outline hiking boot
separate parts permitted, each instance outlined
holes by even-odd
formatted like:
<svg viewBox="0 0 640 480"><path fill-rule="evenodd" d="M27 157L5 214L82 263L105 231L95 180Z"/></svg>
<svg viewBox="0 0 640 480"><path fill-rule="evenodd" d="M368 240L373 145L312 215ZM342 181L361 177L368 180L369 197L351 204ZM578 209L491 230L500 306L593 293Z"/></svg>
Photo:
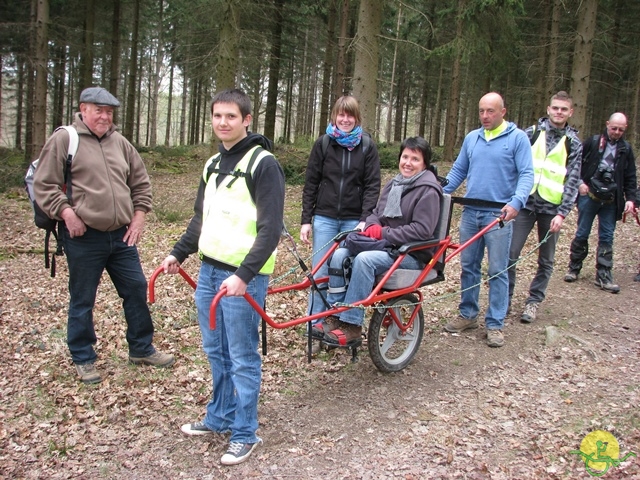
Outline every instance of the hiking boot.
<svg viewBox="0 0 640 480"><path fill-rule="evenodd" d="M526 304L524 310L523 314L521 316L521 321L524 323L530 323L534 321L536 317L536 312L540 303L532 302Z"/></svg>
<svg viewBox="0 0 640 480"><path fill-rule="evenodd" d="M447 324L446 324L444 328L447 332L454 333L460 333L465 330L470 329L474 329L478 327L477 318L468 319L460 315Z"/></svg>
<svg viewBox="0 0 640 480"><path fill-rule="evenodd" d="M99 383L103 380L100 374L93 363L82 364L84 365L76 364L75 365L76 370L81 381L86 384L94 384Z"/></svg>
<svg viewBox="0 0 640 480"><path fill-rule="evenodd" d="M492 329L487 331L487 345L490 347L501 347L505 344L503 332L500 330Z"/></svg>
<svg viewBox="0 0 640 480"><path fill-rule="evenodd" d="M634 277L633 281L636 282L640 282L640 273L639 273Z"/></svg>
<svg viewBox="0 0 640 480"><path fill-rule="evenodd" d="M610 293L620 293L620 286L614 283L610 280L600 279L602 278L596 278L594 284L601 289Z"/></svg>
<svg viewBox="0 0 640 480"><path fill-rule="evenodd" d="M215 433L207 427L203 421L198 421L190 424L185 424L181 426L181 431L188 435L205 435Z"/></svg>
<svg viewBox="0 0 640 480"><path fill-rule="evenodd" d="M227 452L221 457L221 464L226 465L237 465L247 460L257 446L263 442L260 438L256 443L250 443L230 442Z"/></svg>
<svg viewBox="0 0 640 480"><path fill-rule="evenodd" d="M130 362L137 365L149 365L161 368L169 367L174 364L175 358L173 355L159 352L160 351L155 351L154 353L148 356L144 357L134 357L130 356L129 359Z"/></svg>
<svg viewBox="0 0 640 480"><path fill-rule="evenodd" d="M340 320L336 317L331 315L324 319L317 322L313 324L311 329L312 333L312 338L315 339L322 340L326 334L338 327L337 326Z"/></svg>
<svg viewBox="0 0 640 480"><path fill-rule="evenodd" d="M570 270L570 271L567 272L564 277L564 281L570 283L577 281L578 277L578 273Z"/></svg>
<svg viewBox="0 0 640 480"><path fill-rule="evenodd" d="M329 346L351 346L362 341L362 326L344 322L337 320L332 331L324 335L323 342ZM340 333L333 333L338 332Z"/></svg>

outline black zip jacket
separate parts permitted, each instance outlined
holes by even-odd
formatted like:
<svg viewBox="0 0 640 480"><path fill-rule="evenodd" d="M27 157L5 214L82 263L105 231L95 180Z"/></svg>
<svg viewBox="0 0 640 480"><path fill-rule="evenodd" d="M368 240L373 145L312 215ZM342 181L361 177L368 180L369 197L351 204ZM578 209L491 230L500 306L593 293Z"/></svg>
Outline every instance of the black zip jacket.
<svg viewBox="0 0 640 480"><path fill-rule="evenodd" d="M625 201L633 201L637 206L637 182L635 158L631 144L622 138L617 141L614 174L614 180L617 185L615 196L617 221L621 219L624 211ZM609 141L606 131L601 135L596 135L586 140L583 145L581 176L584 183L589 185L590 180L596 173L600 162L604 153L599 151L601 138L604 137L605 142Z"/></svg>
<svg viewBox="0 0 640 480"><path fill-rule="evenodd" d="M371 214L377 202L380 191L380 163L377 148L372 140L367 150L363 155L363 141L351 151L341 146L331 137L325 159L322 155L322 135L313 146L307 166L305 184L303 190L301 224L310 224L314 215L320 215L335 219L356 219L363 221Z"/></svg>

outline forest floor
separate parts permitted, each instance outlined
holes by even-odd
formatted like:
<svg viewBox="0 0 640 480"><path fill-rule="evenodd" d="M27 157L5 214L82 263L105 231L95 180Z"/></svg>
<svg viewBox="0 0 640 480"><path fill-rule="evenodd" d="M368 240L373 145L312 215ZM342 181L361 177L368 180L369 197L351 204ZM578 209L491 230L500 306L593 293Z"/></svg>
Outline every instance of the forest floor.
<svg viewBox="0 0 640 480"><path fill-rule="evenodd" d="M124 320L119 299L108 278L101 285L94 314L97 336L98 368L106 377L100 385L79 384L66 347L67 276L65 259L59 259L57 278L51 279L43 267L42 233L33 226L30 207L22 191L14 190L0 197L0 364L0 478L35 479L228 479L251 478L278 479L590 479L584 462L576 453L586 435L599 430L612 434L607 452L614 460L632 452L640 454L640 324L639 283L635 283L640 228L633 222L617 224L614 274L623 291L615 296L595 288L592 254L579 281L570 285L561 281L568 258L568 246L575 229L575 212L566 220L557 249L557 268L535 323L523 324L518 321L535 265L535 254L521 263L513 312L506 318L506 346L496 349L487 348L482 329L457 335L444 333L442 326L457 314L460 269L456 260L448 264L445 281L425 288L425 335L414 361L400 373L381 374L363 349L356 364L344 350L321 353L307 364L303 327L268 331L269 352L264 358L259 434L265 441L248 461L236 467L222 467L219 462L229 439L221 436L186 437L179 425L201 419L211 391L210 373L202 351L190 287L177 276L159 277L152 311L156 327L155 346L178 357L174 367L166 370L128 365ZM185 228L199 175L198 168L174 173L156 172L151 164L155 203L140 250L145 273L150 276ZM303 314L307 295L299 293L269 300L268 312L280 322ZM287 224L297 239L300 205L300 187L287 187ZM605 479L640 478L640 458L631 457L620 465L610 465ZM279 250L279 273L295 264L285 247ZM192 258L183 265L189 274L197 276L199 260ZM550 343L545 330L553 325L561 335ZM590 467L603 470L608 465L599 461ZM486 306L486 289L483 285L481 303ZM525 251L535 248L533 236ZM455 220L451 235L458 237Z"/></svg>

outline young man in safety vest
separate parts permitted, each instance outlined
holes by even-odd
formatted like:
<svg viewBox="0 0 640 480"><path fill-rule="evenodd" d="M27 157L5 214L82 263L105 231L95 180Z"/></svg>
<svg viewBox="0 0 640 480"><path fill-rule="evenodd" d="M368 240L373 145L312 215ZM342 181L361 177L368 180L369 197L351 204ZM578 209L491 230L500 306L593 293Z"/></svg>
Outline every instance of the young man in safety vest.
<svg viewBox="0 0 640 480"><path fill-rule="evenodd" d="M218 153L205 164L194 208L195 213L186 231L163 263L165 273L175 274L186 258L197 251L202 261L195 297L204 350L211 365L213 392L203 420L183 425L181 430L188 435L231 433L229 448L220 460L223 465L234 465L245 461L262 440L255 434L258 428L257 406L261 382L261 358L258 349L260 316L243 297L246 291L260 306L264 304L270 275L274 269L276 251L283 225L284 193L284 172L270 151L272 147L270 139L258 134L248 133L247 129L252 120L250 99L243 91L232 89L218 93L212 100L212 124L214 133L221 142ZM222 289L227 290L217 309L215 330L210 329L209 309L214 296Z"/></svg>
<svg viewBox="0 0 640 480"><path fill-rule="evenodd" d="M553 270L556 244L564 219L572 209L577 195L580 182L580 169L582 153L582 145L576 130L567 123L573 112L573 100L564 90L553 95L547 110L548 117L541 117L536 125L529 127L525 131L531 142L534 171L534 185L524 208L520 210L514 222L513 233L509 256L509 304L510 308L516 280L516 265L528 236L536 223L539 243L547 237L546 241L540 245L538 252L538 268L529 288L529 294L520 320L525 323L530 323L535 319L538 306L544 299L546 290Z"/></svg>

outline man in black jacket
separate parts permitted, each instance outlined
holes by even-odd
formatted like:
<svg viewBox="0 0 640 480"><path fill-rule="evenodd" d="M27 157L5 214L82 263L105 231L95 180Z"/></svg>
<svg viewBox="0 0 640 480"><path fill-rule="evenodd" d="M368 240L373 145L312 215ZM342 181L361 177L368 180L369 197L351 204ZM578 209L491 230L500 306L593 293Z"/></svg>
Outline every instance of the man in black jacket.
<svg viewBox="0 0 640 480"><path fill-rule="evenodd" d="M596 272L595 285L611 293L618 293L620 288L613 280L612 272L613 260L613 244L616 222L622 218L623 213L632 213L635 209L637 184L635 158L631 145L622 138L627 127L627 117L621 113L613 113L606 123L605 133L588 138L583 144L582 167L581 175L582 181L579 187L578 206L578 224L576 234L571 244L570 261L568 271L564 278L567 283L576 281L588 252L588 240L594 219L598 216L598 247L596 261Z"/></svg>

